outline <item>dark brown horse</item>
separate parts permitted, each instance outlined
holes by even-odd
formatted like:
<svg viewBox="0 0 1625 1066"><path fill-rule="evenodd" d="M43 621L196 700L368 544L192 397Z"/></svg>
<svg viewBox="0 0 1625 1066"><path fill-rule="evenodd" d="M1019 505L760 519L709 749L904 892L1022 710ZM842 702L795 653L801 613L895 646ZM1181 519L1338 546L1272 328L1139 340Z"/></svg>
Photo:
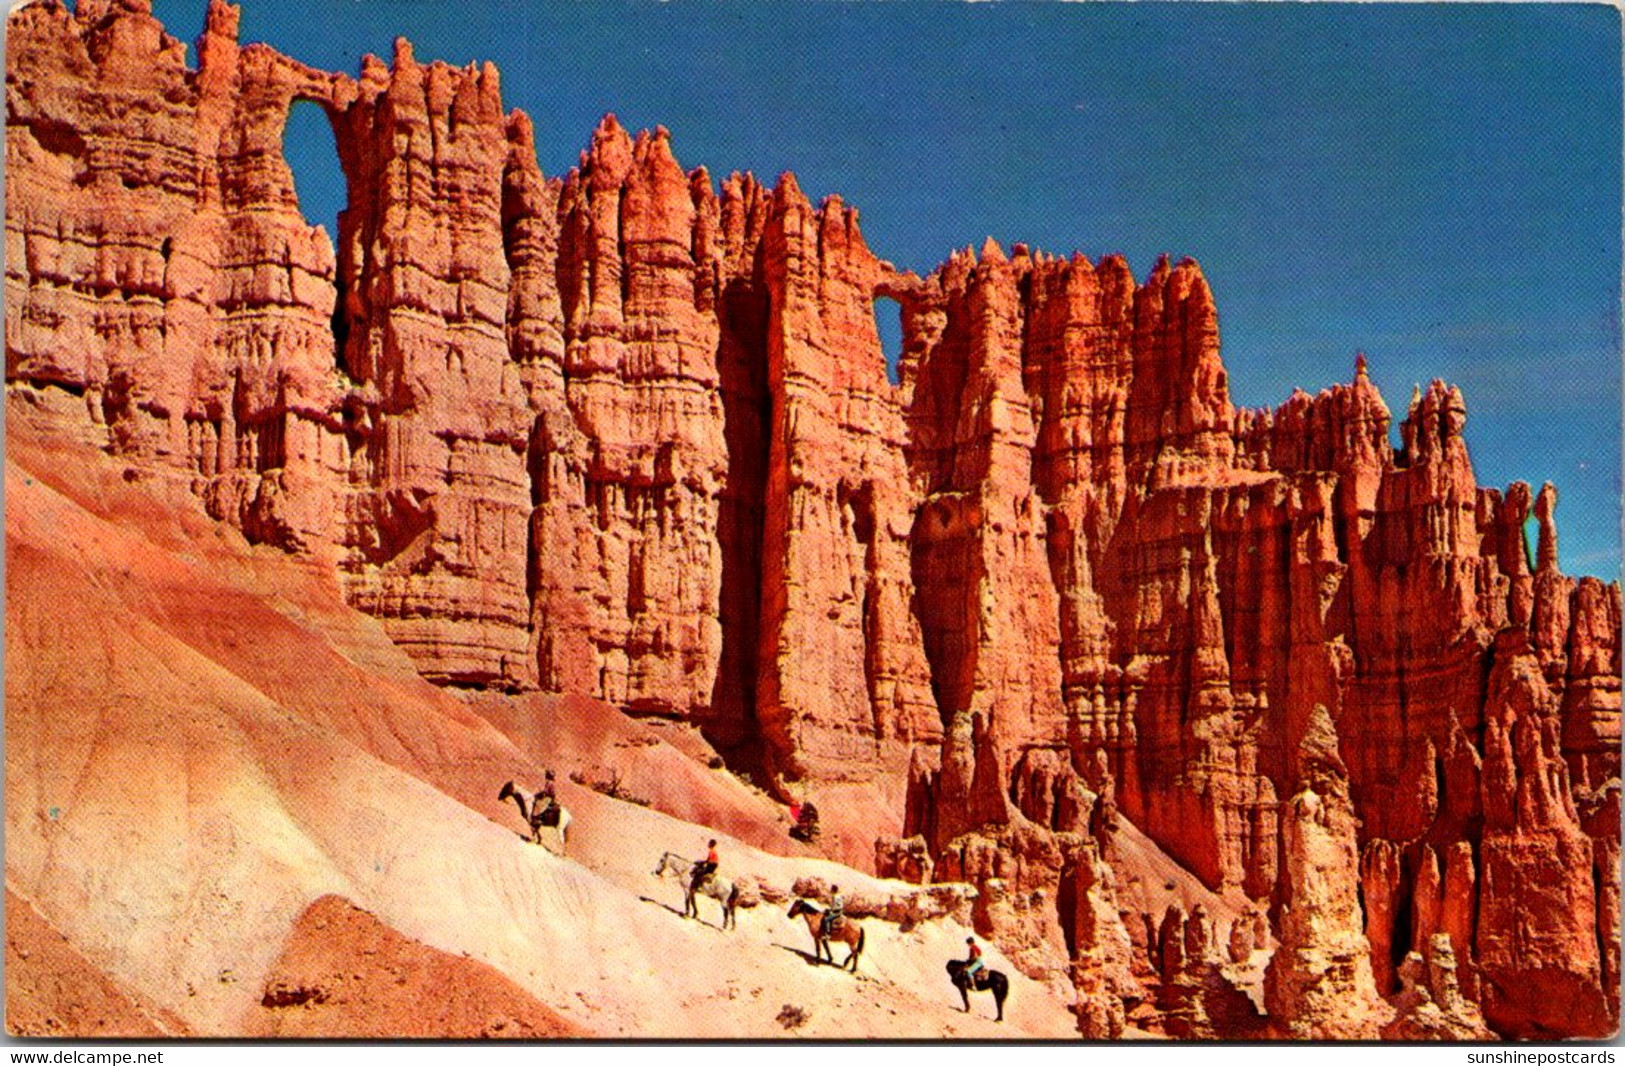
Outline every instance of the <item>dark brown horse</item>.
<svg viewBox="0 0 1625 1066"><path fill-rule="evenodd" d="M952 959L947 964L947 971L954 985L961 993L965 1011L969 1012L968 993L973 987L977 990L989 990L993 993L997 1010L996 1021L1002 1022L1004 1002L1008 994L1008 980L1002 972L987 967L983 972L984 983L978 983L973 986L973 979L966 974L967 961L962 959Z"/></svg>
<svg viewBox="0 0 1625 1066"><path fill-rule="evenodd" d="M823 933L823 912L811 903L798 898L794 902L787 916L792 919L804 915L810 933L815 941L815 956L822 962L827 956L829 963L834 964L830 941L835 940L846 944L849 949L848 959L840 965L844 969L850 968L851 972L856 973L858 958L865 945L865 932L854 919L846 918L826 937Z"/></svg>

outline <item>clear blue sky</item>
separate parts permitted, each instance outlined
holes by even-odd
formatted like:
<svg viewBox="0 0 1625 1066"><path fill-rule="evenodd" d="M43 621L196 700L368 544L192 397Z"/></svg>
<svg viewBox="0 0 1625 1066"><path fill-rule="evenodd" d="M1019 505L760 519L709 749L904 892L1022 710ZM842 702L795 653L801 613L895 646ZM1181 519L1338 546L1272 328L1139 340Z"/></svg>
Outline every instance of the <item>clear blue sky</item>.
<svg viewBox="0 0 1625 1066"><path fill-rule="evenodd" d="M396 34L413 39L419 60L493 60L502 68L505 103L533 116L543 172L569 168L603 112L613 110L629 128L666 124L683 165L754 171L768 181L790 168L813 198L837 192L862 211L865 234L879 256L925 273L951 250L991 235L1060 253L1123 253L1142 277L1162 251L1199 258L1215 291L1235 402L1276 406L1298 385L1312 391L1347 378L1360 348L1397 419L1415 383L1441 377L1462 386L1469 408L1468 438L1481 484L1557 482L1561 561L1569 572L1616 576L1620 563L1621 26L1619 13L1602 5L1523 4L601 3L440 3L433 0L246 0L242 39L267 41L311 65L354 72L366 51L388 57ZM289 150L308 217L331 224L344 196L329 133L312 106L295 109ZM194 40L204 0L158 0L156 10L177 37Z"/></svg>

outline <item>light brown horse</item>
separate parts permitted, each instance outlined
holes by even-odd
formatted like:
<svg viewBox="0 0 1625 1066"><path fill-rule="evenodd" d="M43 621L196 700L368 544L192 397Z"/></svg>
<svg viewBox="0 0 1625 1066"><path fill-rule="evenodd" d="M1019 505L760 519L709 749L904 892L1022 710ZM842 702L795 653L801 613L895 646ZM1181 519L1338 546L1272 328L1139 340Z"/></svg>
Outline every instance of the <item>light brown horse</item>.
<svg viewBox="0 0 1625 1066"><path fill-rule="evenodd" d="M865 932L855 919L846 916L828 936L823 935L823 912L811 903L798 898L793 903L787 917L792 919L804 915L810 933L815 941L815 956L822 962L827 956L829 963L834 964L830 941L835 940L846 944L849 949L848 959L840 965L844 969L850 968L851 972L856 973L858 958L865 946Z"/></svg>

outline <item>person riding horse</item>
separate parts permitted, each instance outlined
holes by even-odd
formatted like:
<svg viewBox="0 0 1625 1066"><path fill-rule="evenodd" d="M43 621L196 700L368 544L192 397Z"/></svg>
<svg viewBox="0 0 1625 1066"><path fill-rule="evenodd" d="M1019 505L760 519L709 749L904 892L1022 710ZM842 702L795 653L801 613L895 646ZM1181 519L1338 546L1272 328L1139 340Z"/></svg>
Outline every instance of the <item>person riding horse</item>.
<svg viewBox="0 0 1625 1066"><path fill-rule="evenodd" d="M822 918L821 927L821 935L827 939L834 934L840 923L844 918L844 909L845 901L838 885L833 885L831 891L831 898L829 906Z"/></svg>
<svg viewBox="0 0 1625 1066"><path fill-rule="evenodd" d="M966 964L965 975L972 982L972 987L981 988L986 968L980 947L976 943L973 935L966 940L969 949Z"/></svg>
<svg viewBox="0 0 1625 1066"><path fill-rule="evenodd" d="M964 959L954 958L947 962L946 969L951 981L961 994L962 1004L967 1013L971 1009L969 995L971 991L991 991L996 1007L995 1021L1003 1021L1004 1006L1010 990L1008 977L998 970L988 967L974 937L967 937L968 957Z"/></svg>
<svg viewBox="0 0 1625 1066"><path fill-rule="evenodd" d="M542 828L548 828L556 831L561 855L565 847L568 829L571 821L570 811L557 801L552 771L548 771L545 786L534 795L524 790L516 788L512 780L507 781L498 794L498 802L513 800L528 831L527 839L536 844L543 843Z"/></svg>
<svg viewBox="0 0 1625 1066"><path fill-rule="evenodd" d="M532 807L530 821L533 834L543 825L554 826L558 820L558 808L554 770L548 769L545 773L545 779L541 790L536 794Z"/></svg>
<svg viewBox="0 0 1625 1066"><path fill-rule="evenodd" d="M691 892L696 893L700 890L701 886L716 873L719 863L716 839L711 839L708 844L708 851L705 859L695 864L691 879Z"/></svg>
<svg viewBox="0 0 1625 1066"><path fill-rule="evenodd" d="M817 809L811 801L791 803L792 826L789 832L793 838L808 843L816 842L820 834Z"/></svg>

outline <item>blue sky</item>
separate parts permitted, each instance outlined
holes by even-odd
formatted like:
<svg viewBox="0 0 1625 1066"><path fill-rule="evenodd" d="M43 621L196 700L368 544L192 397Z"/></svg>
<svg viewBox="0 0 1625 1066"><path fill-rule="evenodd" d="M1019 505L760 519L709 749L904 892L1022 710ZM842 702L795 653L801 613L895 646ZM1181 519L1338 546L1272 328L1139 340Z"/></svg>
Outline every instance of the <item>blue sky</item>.
<svg viewBox="0 0 1625 1066"><path fill-rule="evenodd" d="M681 163L772 178L789 168L813 198L836 192L862 211L865 234L878 255L921 272L988 235L1057 252L1123 253L1142 277L1162 251L1199 258L1217 296L1224 353L1236 403L1276 406L1298 385L1312 391L1349 377L1359 348L1397 418L1416 383L1439 377L1462 386L1469 408L1468 438L1481 484L1552 480L1559 486L1560 557L1567 571L1615 577L1620 564L1621 25L1612 7L1568 4L820 3L441 3L434 0L246 0L241 32L318 67L355 71L364 52L388 56L397 33L413 39L419 60L493 60L502 68L505 103L533 116L543 172L567 170L606 110L632 128L667 125ZM344 196L329 133L312 105L294 110L289 153L308 218L331 224ZM190 42L201 27L203 0L158 0L154 8L174 34Z"/></svg>

